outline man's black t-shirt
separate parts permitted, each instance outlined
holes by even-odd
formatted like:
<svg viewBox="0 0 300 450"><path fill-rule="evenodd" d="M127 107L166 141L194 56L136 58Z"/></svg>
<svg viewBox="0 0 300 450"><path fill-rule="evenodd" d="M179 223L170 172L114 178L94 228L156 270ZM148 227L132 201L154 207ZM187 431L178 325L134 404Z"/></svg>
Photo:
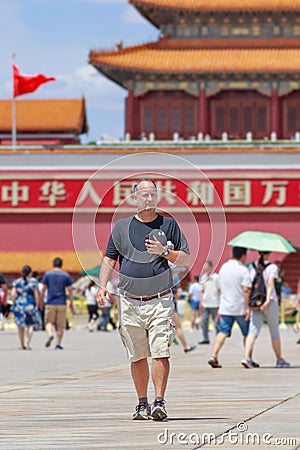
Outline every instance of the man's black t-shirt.
<svg viewBox="0 0 300 450"><path fill-rule="evenodd" d="M146 250L145 241L147 235L154 229L162 230L166 236L167 240L173 244L175 250L181 250L189 254L189 249L187 241L175 220L164 216L158 215L152 222L141 222L134 216L118 221L115 226L109 239L106 251L106 256L114 260L119 260L120 266L120 282L119 287L123 290L135 295L153 295L172 287L173 284L172 275L167 259L162 256L149 254Z"/></svg>

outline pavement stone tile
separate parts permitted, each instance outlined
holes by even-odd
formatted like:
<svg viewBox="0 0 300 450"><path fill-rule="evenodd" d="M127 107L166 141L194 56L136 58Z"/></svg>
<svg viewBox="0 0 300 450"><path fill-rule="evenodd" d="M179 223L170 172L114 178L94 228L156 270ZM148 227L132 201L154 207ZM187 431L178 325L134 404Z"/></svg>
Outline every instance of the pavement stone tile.
<svg viewBox="0 0 300 450"><path fill-rule="evenodd" d="M198 346L194 352L185 355L180 346L173 347L170 378L166 397L169 420L165 422L133 422L131 418L136 402L136 397L125 352L117 333L90 333L84 328L67 331L64 341L65 351L57 353L53 348L45 349L45 332L36 332L33 338L31 352L19 352L16 331L7 331L0 333L0 450L35 450L58 449L64 450L127 449L155 450L160 449L191 449L202 448L243 449L282 448L295 450L300 444L300 345L296 346L297 337L291 327L281 332L285 358L291 361L292 367L288 369L276 369L267 329L263 329L255 348L255 358L262 363L262 368L247 370L239 364L244 354L239 332L235 331L225 344L220 354L223 369L212 369L207 363L212 351L212 346ZM190 343L200 341L200 332L186 333ZM153 396L153 388L150 383L150 401ZM210 444L205 442L214 435L215 439Z"/></svg>

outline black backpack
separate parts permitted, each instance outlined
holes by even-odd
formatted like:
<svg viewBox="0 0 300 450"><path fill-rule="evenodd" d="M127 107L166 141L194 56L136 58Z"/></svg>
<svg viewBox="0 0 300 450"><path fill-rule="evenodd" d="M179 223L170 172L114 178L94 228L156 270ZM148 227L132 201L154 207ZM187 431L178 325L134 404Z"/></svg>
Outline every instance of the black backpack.
<svg viewBox="0 0 300 450"><path fill-rule="evenodd" d="M266 293L267 293L263 275L263 271L272 263L269 263L265 264L263 268L256 267L255 263L253 262L252 264L256 272L254 279L253 279L251 288L249 296L249 300L248 305L250 309L258 309L265 303L266 299Z"/></svg>

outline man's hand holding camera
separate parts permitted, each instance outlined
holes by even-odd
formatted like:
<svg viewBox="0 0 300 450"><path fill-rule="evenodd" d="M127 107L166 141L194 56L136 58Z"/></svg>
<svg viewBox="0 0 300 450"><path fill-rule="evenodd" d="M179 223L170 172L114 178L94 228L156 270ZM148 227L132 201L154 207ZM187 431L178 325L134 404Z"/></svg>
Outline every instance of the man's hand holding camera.
<svg viewBox="0 0 300 450"><path fill-rule="evenodd" d="M165 247L154 235L152 239L150 239L146 237L145 243L148 253L153 254L161 255L163 254L165 250Z"/></svg>

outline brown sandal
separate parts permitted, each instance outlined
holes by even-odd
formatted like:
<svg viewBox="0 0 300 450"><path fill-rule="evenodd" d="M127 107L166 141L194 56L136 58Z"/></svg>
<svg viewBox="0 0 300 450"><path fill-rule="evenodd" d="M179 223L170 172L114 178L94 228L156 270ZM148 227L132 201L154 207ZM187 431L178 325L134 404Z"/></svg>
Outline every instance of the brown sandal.
<svg viewBox="0 0 300 450"><path fill-rule="evenodd" d="M208 362L209 365L214 368L222 368L222 366L217 359L218 358L212 357L211 357Z"/></svg>

